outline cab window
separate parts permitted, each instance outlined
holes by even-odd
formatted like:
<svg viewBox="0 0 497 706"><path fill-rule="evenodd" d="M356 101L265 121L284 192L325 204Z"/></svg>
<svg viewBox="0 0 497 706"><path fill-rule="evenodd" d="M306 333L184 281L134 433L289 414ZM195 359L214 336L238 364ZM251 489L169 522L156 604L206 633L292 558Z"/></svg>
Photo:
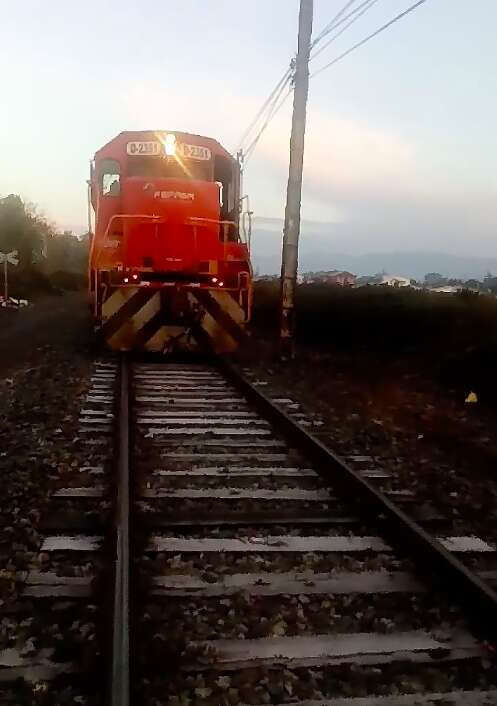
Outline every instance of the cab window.
<svg viewBox="0 0 497 706"><path fill-rule="evenodd" d="M126 176L157 178L172 178L205 181L212 181L211 166L209 162L197 162L190 160L185 164L173 158L162 158L155 156L131 156L128 160L126 168Z"/></svg>
<svg viewBox="0 0 497 706"><path fill-rule="evenodd" d="M232 162L224 156L216 155L214 167L214 179L220 186L220 194L221 220L235 220L235 212L233 174L233 169Z"/></svg>
<svg viewBox="0 0 497 706"><path fill-rule="evenodd" d="M120 196L120 164L115 160L103 160L100 166L100 187L102 195L109 196Z"/></svg>

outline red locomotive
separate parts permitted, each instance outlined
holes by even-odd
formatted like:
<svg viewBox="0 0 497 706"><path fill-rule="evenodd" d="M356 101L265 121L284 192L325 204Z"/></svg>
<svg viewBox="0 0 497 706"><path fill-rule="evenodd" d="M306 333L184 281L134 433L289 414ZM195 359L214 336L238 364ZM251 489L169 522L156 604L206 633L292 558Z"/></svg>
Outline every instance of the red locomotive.
<svg viewBox="0 0 497 706"><path fill-rule="evenodd" d="M89 291L96 324L108 345L115 350L139 349L164 352L177 349L208 348L216 352L233 351L242 339L244 326L250 320L252 281L249 248L250 237L240 225L240 164L216 140L182 132L141 131L121 133L97 152L91 169L90 196L95 215L95 231L91 243L89 265Z"/></svg>

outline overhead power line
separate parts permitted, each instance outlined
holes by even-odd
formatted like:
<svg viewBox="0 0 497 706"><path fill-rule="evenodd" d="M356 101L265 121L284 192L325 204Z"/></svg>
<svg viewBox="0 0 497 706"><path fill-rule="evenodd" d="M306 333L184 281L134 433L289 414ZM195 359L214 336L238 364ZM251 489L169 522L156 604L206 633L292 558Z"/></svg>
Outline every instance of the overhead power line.
<svg viewBox="0 0 497 706"><path fill-rule="evenodd" d="M259 141L263 133L274 116L280 109L287 99L288 95L278 104L278 101L283 89L291 79L293 82L294 64L293 59L290 66L280 79L251 122L241 137L235 152L241 149L244 150L244 163L246 163ZM349 0L343 7L323 29L316 39L311 44L311 49L323 38L330 32L345 22L361 10L366 5L369 7L371 3L377 2L377 0L366 0L362 3L350 13L342 17L344 14L357 0ZM263 120L262 125L245 150L245 145L255 129ZM342 30L343 32L352 22ZM325 45L328 46L333 39ZM292 90L290 87L289 94Z"/></svg>
<svg viewBox="0 0 497 706"><path fill-rule="evenodd" d="M335 34L316 51L311 55L311 61L315 59L320 54L340 36L353 24L378 2L378 0L366 0L351 13L344 18L341 22L336 24L332 29L336 28L350 17L353 18L347 23Z"/></svg>
<svg viewBox="0 0 497 706"><path fill-rule="evenodd" d="M343 15L357 0L348 0L344 6L334 17L313 40L311 43L311 49L324 38L327 34L335 28L337 22Z"/></svg>
<svg viewBox="0 0 497 706"><path fill-rule="evenodd" d="M249 125L246 129L239 141L236 151L243 148L246 142L258 124L263 118L267 111L266 119L261 129L245 151L246 156L253 143L257 144L260 136L269 122L268 115L272 116L277 112L278 108L272 112L270 106L273 99L278 93L281 87L285 85L288 79L293 76L293 62L278 82ZM311 49L325 36L331 31L344 22L350 17L362 8L364 4L371 2L371 0L366 0L353 12L347 15L339 23L338 21L342 16L357 0L348 0L344 6L324 28L322 31L311 44Z"/></svg>
<svg viewBox="0 0 497 706"><path fill-rule="evenodd" d="M357 49L362 46L401 19L412 12L420 6L424 4L427 0L419 0L417 2L379 28L374 32L355 44L330 62L320 68L311 75L311 79L337 63Z"/></svg>
<svg viewBox="0 0 497 706"><path fill-rule="evenodd" d="M242 148L244 144L249 137L256 126L268 109L275 96L280 94L281 88L285 86L291 76L292 69L290 66L278 82L249 125L243 134L238 144L238 148Z"/></svg>
<svg viewBox="0 0 497 706"><path fill-rule="evenodd" d="M291 77L289 76L287 80L283 85L274 100L265 120L257 134L245 151L244 156L244 166L246 166L264 132L273 118L279 111L293 91L293 85L291 85ZM290 84L288 91L282 96L283 93L287 84Z"/></svg>
<svg viewBox="0 0 497 706"><path fill-rule="evenodd" d="M293 91L293 72L291 67L279 82L263 106L267 113L266 117L261 127L245 152L245 166L253 153L264 132L273 118L277 114ZM378 35L425 3L428 0L419 0L397 16L335 58L330 62L311 74L310 78L313 78L332 66L339 62L351 53ZM341 20L343 21L355 14L362 8L362 12L355 17L355 21L379 0L367 0L346 17ZM333 36L326 46L336 39L352 22L338 34ZM289 84L289 91L282 97L285 88ZM339 15L343 14L351 3L348 3ZM261 108L258 120L264 112ZM321 53L321 49L314 56Z"/></svg>

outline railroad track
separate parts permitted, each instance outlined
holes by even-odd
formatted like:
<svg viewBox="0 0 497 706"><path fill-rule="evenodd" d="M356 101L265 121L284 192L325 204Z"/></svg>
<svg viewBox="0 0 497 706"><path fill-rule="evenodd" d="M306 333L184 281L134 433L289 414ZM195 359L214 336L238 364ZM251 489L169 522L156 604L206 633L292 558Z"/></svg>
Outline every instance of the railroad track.
<svg viewBox="0 0 497 706"><path fill-rule="evenodd" d="M65 624L87 627L70 662L41 649L0 670L5 680L20 676L54 694L64 686L83 703L148 704L171 706L262 706L266 704L309 706L480 706L497 704L497 681L492 643L497 634L497 598L491 586L497 575L497 550L478 537L451 536L440 518L424 518L422 528L371 485L372 470L354 471L323 446L287 413L226 364L132 362L122 359L119 370L115 362L98 363L80 418L89 461L79 474L85 482L58 490L53 499L54 511L45 526L42 569L28 575L23 597L51 611L64 600ZM79 672L100 676L90 689ZM85 665L85 641L96 645ZM459 560L470 555L472 571Z"/></svg>

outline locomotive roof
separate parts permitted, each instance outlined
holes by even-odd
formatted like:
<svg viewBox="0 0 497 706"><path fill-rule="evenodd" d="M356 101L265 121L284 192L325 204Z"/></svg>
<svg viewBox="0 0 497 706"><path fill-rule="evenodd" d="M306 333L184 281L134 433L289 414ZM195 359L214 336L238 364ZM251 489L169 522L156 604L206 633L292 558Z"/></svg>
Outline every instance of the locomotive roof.
<svg viewBox="0 0 497 706"><path fill-rule="evenodd" d="M99 157L101 153L107 153L111 152L113 147L119 147L126 144L127 141L150 141L157 140L159 135L174 133L181 141L194 140L197 145L208 147L214 152L222 155L233 160L233 157L218 141L212 138L196 134L179 131L163 129L159 130L123 131L96 151L95 158Z"/></svg>

